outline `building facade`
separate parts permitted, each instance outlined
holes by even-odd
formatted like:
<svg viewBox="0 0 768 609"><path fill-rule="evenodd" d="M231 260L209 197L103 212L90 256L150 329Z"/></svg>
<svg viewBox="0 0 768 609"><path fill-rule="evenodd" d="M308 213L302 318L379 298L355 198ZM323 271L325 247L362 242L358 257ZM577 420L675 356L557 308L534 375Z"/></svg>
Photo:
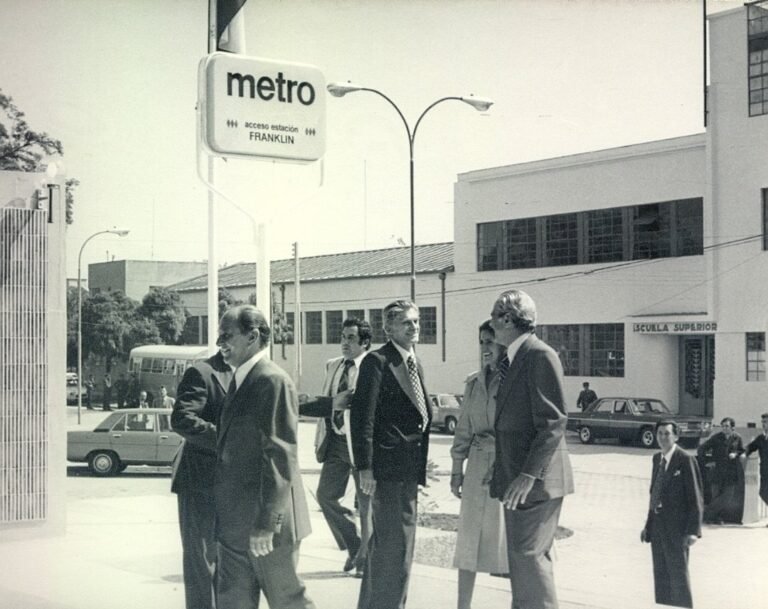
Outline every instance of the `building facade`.
<svg viewBox="0 0 768 609"><path fill-rule="evenodd" d="M91 293L97 293L103 291L120 291L130 298L140 301L154 287L163 287L207 272L207 262L199 262L139 260L119 260L99 263L88 264L88 283L87 287Z"/></svg>

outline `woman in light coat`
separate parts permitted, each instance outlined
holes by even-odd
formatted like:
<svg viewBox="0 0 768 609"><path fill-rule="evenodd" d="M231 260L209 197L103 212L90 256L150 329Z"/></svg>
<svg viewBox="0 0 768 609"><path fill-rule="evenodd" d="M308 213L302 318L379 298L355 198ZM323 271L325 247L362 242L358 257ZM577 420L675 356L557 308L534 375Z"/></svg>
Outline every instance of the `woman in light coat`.
<svg viewBox="0 0 768 609"><path fill-rule="evenodd" d="M467 377L461 415L455 433L451 454L453 461L451 480L451 492L461 499L461 504L454 566L459 569L458 586L458 609L470 609L477 572L508 574L506 538L502 503L490 497L488 484L491 477L495 454L494 436L495 398L499 383L497 363L504 355L504 347L494 342L494 333L488 320L479 327L481 369Z"/></svg>

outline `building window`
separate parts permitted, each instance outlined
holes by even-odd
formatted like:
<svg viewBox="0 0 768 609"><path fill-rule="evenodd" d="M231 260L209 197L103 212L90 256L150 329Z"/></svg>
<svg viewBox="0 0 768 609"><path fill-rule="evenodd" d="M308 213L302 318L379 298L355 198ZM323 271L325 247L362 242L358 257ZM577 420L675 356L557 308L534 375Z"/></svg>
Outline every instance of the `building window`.
<svg viewBox="0 0 768 609"><path fill-rule="evenodd" d="M768 188L764 188L761 192L762 192L762 221L763 243L763 250L768 250Z"/></svg>
<svg viewBox="0 0 768 609"><path fill-rule="evenodd" d="M315 312L305 312L305 344L322 344L322 312L317 311Z"/></svg>
<svg viewBox="0 0 768 609"><path fill-rule="evenodd" d="M383 309L369 309L369 318L368 320L372 328L372 344L378 344L386 342L386 337L383 328Z"/></svg>
<svg viewBox="0 0 768 609"><path fill-rule="evenodd" d="M624 377L624 324L569 324L567 325L543 325L537 327L537 335L551 346L558 354L566 376L589 376Z"/></svg>
<svg viewBox="0 0 768 609"><path fill-rule="evenodd" d="M765 332L748 332L746 335L746 381L765 381L766 377L765 356Z"/></svg>
<svg viewBox="0 0 768 609"><path fill-rule="evenodd" d="M340 309L337 311L326 311L326 343L330 344L339 343L342 331L343 313Z"/></svg>
<svg viewBox="0 0 768 609"><path fill-rule="evenodd" d="M358 310L348 310L346 319L355 318L360 320L364 320L365 318L365 311L362 309Z"/></svg>
<svg viewBox="0 0 768 609"><path fill-rule="evenodd" d="M768 114L768 8L764 7L765 2L754 2L748 6L748 78L749 116L758 116Z"/></svg>
<svg viewBox="0 0 768 609"><path fill-rule="evenodd" d="M419 342L423 344L437 344L437 320L436 307L419 307L420 327Z"/></svg>
<svg viewBox="0 0 768 609"><path fill-rule="evenodd" d="M477 240L478 270L482 271L615 262L703 254L703 200L699 198L680 200L562 214L517 220L506 220L478 224Z"/></svg>
<svg viewBox="0 0 768 609"><path fill-rule="evenodd" d="M286 312L285 315L287 329L286 338L286 344L294 344L295 328L295 312Z"/></svg>

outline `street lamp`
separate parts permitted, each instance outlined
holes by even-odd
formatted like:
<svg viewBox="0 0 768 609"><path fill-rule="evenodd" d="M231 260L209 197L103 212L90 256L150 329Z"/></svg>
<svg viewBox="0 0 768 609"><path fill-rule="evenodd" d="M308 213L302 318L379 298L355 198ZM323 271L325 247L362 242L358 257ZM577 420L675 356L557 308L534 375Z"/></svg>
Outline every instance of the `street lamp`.
<svg viewBox="0 0 768 609"><path fill-rule="evenodd" d="M78 308L77 318L78 362L77 374L78 378L78 399L77 420L78 426L81 422L82 394L82 298L81 275L81 259L84 247L90 240L99 235L104 234L114 234L123 237L129 234L130 230L113 228L96 232L89 236L83 243L79 251L78 257L77 278Z"/></svg>
<svg viewBox="0 0 768 609"><path fill-rule="evenodd" d="M470 96L447 96L439 99L430 104L419 116L412 130L400 109L389 97L377 89L356 85L350 82L338 83L333 82L327 85L328 92L335 97L342 97L348 93L360 91L367 91L378 95L383 98L393 107L400 117L405 127L409 143L410 173L410 286L410 299L415 302L415 285L416 281L415 262L415 212L414 189L414 143L418 127L421 121L428 112L437 105L445 101L454 100L463 102L482 112L488 110L494 102L486 98Z"/></svg>

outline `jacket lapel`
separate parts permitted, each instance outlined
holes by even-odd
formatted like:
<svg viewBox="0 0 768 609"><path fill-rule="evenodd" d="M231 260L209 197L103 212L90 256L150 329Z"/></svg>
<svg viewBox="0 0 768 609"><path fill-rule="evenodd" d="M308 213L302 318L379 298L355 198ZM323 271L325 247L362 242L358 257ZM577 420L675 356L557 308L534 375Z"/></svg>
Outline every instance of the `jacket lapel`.
<svg viewBox="0 0 768 609"><path fill-rule="evenodd" d="M523 369L523 363L526 356L537 339L534 334L530 334L522 343L515 354L514 358L510 363L504 382L499 385L497 391L495 420L497 421L501 413L507 405L509 406L507 398L516 379Z"/></svg>
<svg viewBox="0 0 768 609"><path fill-rule="evenodd" d="M235 411L240 405L237 401L237 396L241 394L245 388L255 381L261 372L265 360L262 358L256 363L243 380L234 393L228 392L222 409L219 433L217 445L221 444L232 421Z"/></svg>
<svg viewBox="0 0 768 609"><path fill-rule="evenodd" d="M323 388L321 393L325 396L331 396L333 385L333 380L336 376L340 367L344 361L343 357L332 360L329 364L324 382Z"/></svg>
<svg viewBox="0 0 768 609"><path fill-rule="evenodd" d="M389 367L399 386L408 397L415 408L417 404L417 398L412 386L406 364L399 352L391 343L389 346L391 351L389 355Z"/></svg>

